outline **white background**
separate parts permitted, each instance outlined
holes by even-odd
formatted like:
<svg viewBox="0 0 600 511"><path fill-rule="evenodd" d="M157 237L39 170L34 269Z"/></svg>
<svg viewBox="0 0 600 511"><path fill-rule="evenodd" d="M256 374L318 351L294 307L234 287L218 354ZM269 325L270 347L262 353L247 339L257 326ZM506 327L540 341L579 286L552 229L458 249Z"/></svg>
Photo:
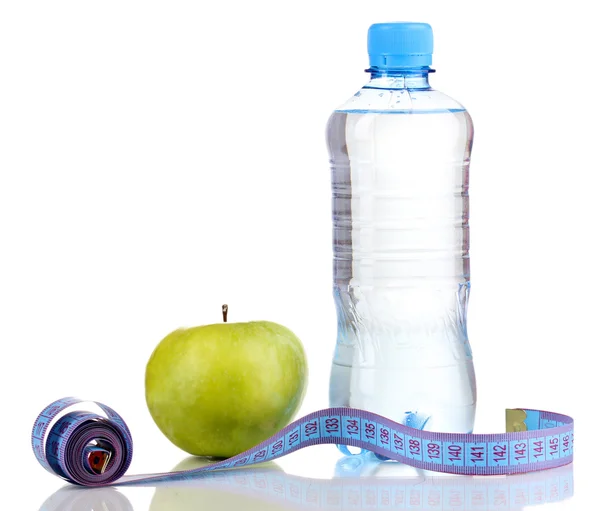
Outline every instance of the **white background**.
<svg viewBox="0 0 600 511"><path fill-rule="evenodd" d="M34 510L63 483L38 467L29 446L30 425L41 408L59 396L74 395L106 402L125 415L137 444L131 473L170 469L186 456L160 435L145 407L143 383L145 364L155 345L175 327L219 322L221 303L229 303L231 321L267 319L289 326L303 340L310 361L310 385L302 413L326 406L329 365L335 340L335 314L331 292L331 236L329 171L323 131L329 114L367 81L366 31L372 22L402 20L431 22L435 36L433 87L455 97L469 109L476 125L471 171L472 287L468 326L478 375L479 403L476 432L503 430L503 407L534 407L573 415L577 422L574 500L549 506L553 509L580 509L593 502L595 484L591 470L598 426L598 320L599 118L597 54L600 44L592 2L337 1L297 2L16 1L0 2L0 357L2 506ZM293 455L280 463L289 473L327 478L333 474L336 451L330 447ZM153 489L123 490L136 510L147 510Z"/></svg>

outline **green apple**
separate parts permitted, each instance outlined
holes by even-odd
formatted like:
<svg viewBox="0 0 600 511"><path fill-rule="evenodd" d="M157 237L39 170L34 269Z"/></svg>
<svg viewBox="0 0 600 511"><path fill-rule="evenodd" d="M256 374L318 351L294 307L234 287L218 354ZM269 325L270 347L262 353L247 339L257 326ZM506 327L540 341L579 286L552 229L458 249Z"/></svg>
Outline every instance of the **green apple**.
<svg viewBox="0 0 600 511"><path fill-rule="evenodd" d="M152 354L146 368L145 383L146 401L151 415L159 428L172 443L190 454L202 456L229 457L253 447L286 426L298 411L305 393L307 381L307 361L301 341L287 327L266 321L243 323L223 323L176 330L161 341Z"/></svg>

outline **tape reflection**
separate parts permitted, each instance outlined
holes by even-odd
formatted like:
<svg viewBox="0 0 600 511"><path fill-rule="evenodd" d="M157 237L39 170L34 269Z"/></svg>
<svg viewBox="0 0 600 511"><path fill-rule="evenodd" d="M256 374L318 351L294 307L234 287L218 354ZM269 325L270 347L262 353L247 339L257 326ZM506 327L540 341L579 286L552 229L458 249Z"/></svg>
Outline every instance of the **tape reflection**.
<svg viewBox="0 0 600 511"><path fill-rule="evenodd" d="M48 498L41 506L40 511L133 511L133 507L125 495L113 488L82 488L70 485L60 489Z"/></svg>
<svg viewBox="0 0 600 511"><path fill-rule="evenodd" d="M573 496L573 465L535 473L511 476L484 477L417 475L403 476L403 466L396 463L380 463L354 456L341 459L336 466L336 477L330 480L306 478L287 474L273 463L253 468L206 473L195 479L157 484L150 506L150 511L197 511L203 509L214 511L274 511L315 509L344 511L349 510L445 510L480 511L517 510L530 506L562 501ZM125 496L113 488L90 489L68 486L53 494L42 506L40 511L133 511L132 506ZM203 465L202 461L192 457L179 464L174 470L183 470Z"/></svg>

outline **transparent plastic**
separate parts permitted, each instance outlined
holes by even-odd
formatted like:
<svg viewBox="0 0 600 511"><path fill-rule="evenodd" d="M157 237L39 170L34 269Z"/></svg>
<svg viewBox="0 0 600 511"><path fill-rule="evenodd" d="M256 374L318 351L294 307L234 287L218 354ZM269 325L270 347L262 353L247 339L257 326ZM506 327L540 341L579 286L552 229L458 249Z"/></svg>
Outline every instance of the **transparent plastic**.
<svg viewBox="0 0 600 511"><path fill-rule="evenodd" d="M372 70L371 81L332 114L328 123L327 136L332 172L334 275L334 294L338 318L338 332L330 383L330 405L365 409L417 428L446 432L472 432L476 400L476 385L466 321L470 284L469 257L469 166L473 135L472 121L464 106L429 86L429 68L419 68L381 74Z"/></svg>

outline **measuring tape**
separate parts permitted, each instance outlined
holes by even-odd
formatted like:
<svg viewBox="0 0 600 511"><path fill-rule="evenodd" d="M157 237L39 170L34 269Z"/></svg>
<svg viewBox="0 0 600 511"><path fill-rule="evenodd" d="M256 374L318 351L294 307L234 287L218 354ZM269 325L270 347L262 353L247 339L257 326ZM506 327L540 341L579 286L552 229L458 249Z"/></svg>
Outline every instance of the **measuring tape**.
<svg viewBox="0 0 600 511"><path fill-rule="evenodd" d="M454 474L475 475L496 475L522 473L548 469L571 463L573 459L573 418L556 413L525 409L507 410L507 434L462 434L429 432L408 427L367 411L349 408L330 408L315 412L293 422L279 432L251 449L228 459L203 467L180 472L138 476L124 476L131 462L133 451L133 444L130 432L122 417L109 407L101 403L96 403L107 416L81 411L71 411L61 416L62 411L84 401L74 398L63 398L47 406L36 419L32 433L32 448L40 464L50 472L72 483L85 486L128 485L164 482L193 478L204 472L247 466L273 460L305 447L318 444L337 444L357 447L373 452L381 457L397 461L421 469Z"/></svg>

